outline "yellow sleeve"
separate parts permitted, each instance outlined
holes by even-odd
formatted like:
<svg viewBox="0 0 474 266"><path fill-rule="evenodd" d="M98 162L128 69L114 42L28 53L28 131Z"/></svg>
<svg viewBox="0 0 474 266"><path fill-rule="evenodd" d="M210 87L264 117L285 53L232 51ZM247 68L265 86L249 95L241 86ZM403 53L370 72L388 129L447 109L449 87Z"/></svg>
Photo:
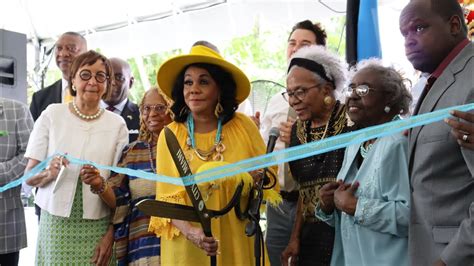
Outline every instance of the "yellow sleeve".
<svg viewBox="0 0 474 266"><path fill-rule="evenodd" d="M250 118L245 115L240 113L236 113L236 117L235 121L238 127L239 127L244 131L243 134L239 134L240 136L246 144L245 146L252 152L248 156L248 158L254 157L262 155L266 153L266 145L256 125ZM268 190L264 190L264 198L270 205L277 206L282 200L279 194L280 186L277 177L278 170L278 166L276 165L268 168L273 175L270 175L271 182L275 184L273 188Z"/></svg>

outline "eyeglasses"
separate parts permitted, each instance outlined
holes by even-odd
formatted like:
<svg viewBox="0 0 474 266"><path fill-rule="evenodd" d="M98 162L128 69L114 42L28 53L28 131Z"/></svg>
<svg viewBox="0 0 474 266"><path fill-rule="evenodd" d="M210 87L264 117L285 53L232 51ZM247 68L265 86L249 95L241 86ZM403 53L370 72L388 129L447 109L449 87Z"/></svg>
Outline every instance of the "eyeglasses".
<svg viewBox="0 0 474 266"><path fill-rule="evenodd" d="M291 97L294 97L301 101L303 100L306 95L307 91L310 89L319 87L322 84L318 84L316 85L305 88L306 87L300 87L295 90L292 92L287 91L281 93L283 97L287 102L289 101Z"/></svg>
<svg viewBox="0 0 474 266"><path fill-rule="evenodd" d="M361 85L357 85L359 86L354 87L351 85L347 87L347 96L350 96L355 90L356 95L357 95L360 97L365 97L369 92L371 89L372 91L375 90L367 85L363 84Z"/></svg>
<svg viewBox="0 0 474 266"><path fill-rule="evenodd" d="M99 83L103 83L109 78L105 72L100 71L95 74L95 80ZM93 76L92 72L88 70L83 70L79 73L79 77L84 81L89 81Z"/></svg>
<svg viewBox="0 0 474 266"><path fill-rule="evenodd" d="M114 74L114 79L119 82L121 82L125 81L125 76L121 74Z"/></svg>
<svg viewBox="0 0 474 266"><path fill-rule="evenodd" d="M166 114L166 113L168 109L167 105L161 104L158 104L154 105L142 105L140 109L143 114L143 115L147 115L151 113L151 109L152 110L156 113L162 115Z"/></svg>

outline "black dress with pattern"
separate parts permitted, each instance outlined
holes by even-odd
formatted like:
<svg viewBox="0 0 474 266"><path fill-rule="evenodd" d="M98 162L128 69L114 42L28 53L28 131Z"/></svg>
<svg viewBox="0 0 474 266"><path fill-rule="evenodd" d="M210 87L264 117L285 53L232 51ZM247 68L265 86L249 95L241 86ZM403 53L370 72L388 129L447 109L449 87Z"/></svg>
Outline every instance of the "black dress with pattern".
<svg viewBox="0 0 474 266"><path fill-rule="evenodd" d="M330 265L331 258L334 240L334 228L319 220L315 216L314 210L319 201L319 189L328 182L335 181L342 164L345 149L339 149L330 152L293 161L289 163L291 172L293 177L298 183L300 187L300 196L303 202L303 217L304 221L300 237L300 244L299 265ZM333 112L327 125L315 128L310 128L311 121L305 121L297 120L292 128L290 147L330 137L349 131L345 110L345 106L337 102Z"/></svg>

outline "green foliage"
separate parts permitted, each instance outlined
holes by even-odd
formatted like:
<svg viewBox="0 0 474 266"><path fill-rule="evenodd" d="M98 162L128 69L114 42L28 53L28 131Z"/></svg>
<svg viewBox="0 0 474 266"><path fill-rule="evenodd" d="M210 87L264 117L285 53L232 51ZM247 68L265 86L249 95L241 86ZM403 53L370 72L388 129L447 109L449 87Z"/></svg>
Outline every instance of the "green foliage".
<svg viewBox="0 0 474 266"><path fill-rule="evenodd" d="M286 37L281 35L276 37L274 33L261 31L258 23L256 23L252 32L248 35L232 39L227 47L223 51L224 57L233 62L243 70L251 81L264 79L274 81L284 85L284 76L286 65L286 42L279 42L276 46L273 39L286 40Z"/></svg>
<svg viewBox="0 0 474 266"><path fill-rule="evenodd" d="M326 26L326 30L328 35L327 40L327 47L332 51L338 53L341 58L345 58L346 43L345 41L346 37L345 33L345 23L346 19L344 15L340 17L331 18L330 22L328 26Z"/></svg>
<svg viewBox="0 0 474 266"><path fill-rule="evenodd" d="M181 49L171 51L144 56L141 59L143 66L145 72L143 77L140 72L137 63L138 60L136 58L132 58L127 60L130 65L132 70L132 74L135 78L135 82L131 90L129 96L130 100L136 103L140 103L142 99L144 92L150 88L145 88L145 84L150 84L150 86L156 86L156 74L159 67L162 63L174 55L181 54ZM145 78L148 80L145 83L143 80Z"/></svg>

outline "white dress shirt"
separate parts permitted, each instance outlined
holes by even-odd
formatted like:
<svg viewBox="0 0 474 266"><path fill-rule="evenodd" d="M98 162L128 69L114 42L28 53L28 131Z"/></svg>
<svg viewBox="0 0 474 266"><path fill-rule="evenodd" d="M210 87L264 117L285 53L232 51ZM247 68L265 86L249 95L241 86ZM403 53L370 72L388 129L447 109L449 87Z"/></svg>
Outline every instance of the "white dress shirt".
<svg viewBox="0 0 474 266"><path fill-rule="evenodd" d="M268 142L269 134L272 127L280 128L280 123L288 121L287 120L289 109L289 103L285 100L281 94L286 90L282 90L273 96L270 100L267 106L266 112L261 120L260 127L260 132L266 144ZM284 171L284 164L280 164L278 167L278 176L280 187L282 191L291 191L296 188L296 184L292 177L287 175L287 178L285 178ZM285 148L285 143L278 138L275 147L274 151L281 150Z"/></svg>
<svg viewBox="0 0 474 266"><path fill-rule="evenodd" d="M62 103L66 102L65 101L65 97L67 93L68 87L68 81L63 78L61 80L62 87L61 94Z"/></svg>
<svg viewBox="0 0 474 266"><path fill-rule="evenodd" d="M125 107L126 104L128 100L127 98L121 102L116 105L112 106L115 108L113 112L114 113L120 115ZM108 107L110 105L106 104L103 100L101 100L100 105L100 107L104 108L104 109Z"/></svg>

